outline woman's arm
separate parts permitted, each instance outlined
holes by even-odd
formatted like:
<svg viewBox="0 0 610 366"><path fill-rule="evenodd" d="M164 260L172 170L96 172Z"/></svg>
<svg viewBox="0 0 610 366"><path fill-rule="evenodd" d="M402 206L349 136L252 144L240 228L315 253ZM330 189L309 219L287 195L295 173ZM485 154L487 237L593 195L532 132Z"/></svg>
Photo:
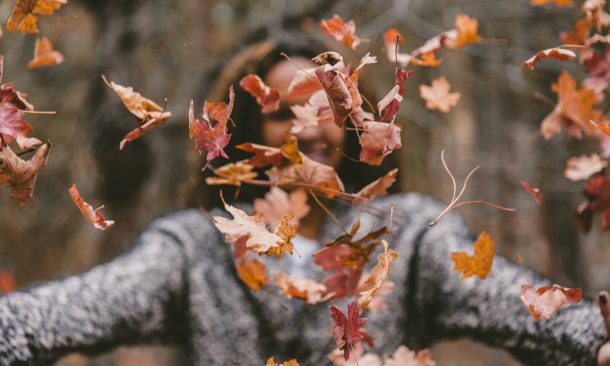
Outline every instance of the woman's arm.
<svg viewBox="0 0 610 366"><path fill-rule="evenodd" d="M451 215L432 228L423 229L421 239L416 245L411 271L415 276L415 303L424 322L420 327L428 334L429 340L448 337L466 336L488 344L506 349L523 362L534 365L595 365L596 353L606 338L606 331L598 306L585 300L581 304L564 306L549 320L535 321L519 299L522 285L528 283L540 286L550 282L531 270L516 265L496 254L490 275L482 280L477 277L461 280L459 273L455 272L450 252L465 251L472 255L474 240L459 217Z"/></svg>
<svg viewBox="0 0 610 366"><path fill-rule="evenodd" d="M99 352L121 344L158 340L171 341L181 337L186 323L180 318L186 316L184 292L187 258L186 251L180 242L180 238L164 228L163 220L158 220L160 224L154 225L140 236L134 248L127 253L107 264L95 267L87 273L48 283L0 298L0 365L45 364L69 352Z"/></svg>

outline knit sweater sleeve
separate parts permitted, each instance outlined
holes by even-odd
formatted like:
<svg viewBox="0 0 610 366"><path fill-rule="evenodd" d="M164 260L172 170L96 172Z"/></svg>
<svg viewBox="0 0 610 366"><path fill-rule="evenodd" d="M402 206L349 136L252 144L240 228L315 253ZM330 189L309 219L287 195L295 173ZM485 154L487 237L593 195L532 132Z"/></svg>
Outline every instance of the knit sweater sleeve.
<svg viewBox="0 0 610 366"><path fill-rule="evenodd" d="M539 365L596 365L596 352L606 338L606 332L597 304L585 300L580 304L563 306L551 319L536 321L519 299L522 284L530 283L537 287L551 283L535 272L512 263L499 255L495 256L491 273L484 279L473 277L463 280L454 270L454 264L451 259L451 252L465 251L471 255L474 238L458 215L450 215L433 228L423 228L411 262L413 301L412 307L419 316L419 334L427 334L428 343L440 338L467 337L505 349L526 364Z"/></svg>
<svg viewBox="0 0 610 366"><path fill-rule="evenodd" d="M0 365L34 365L47 364L69 352L81 352L90 353L103 351L120 344L138 343L156 340L171 341L181 336L184 325L184 278L188 259L183 243L171 230L167 230L167 220L160 220L140 236L134 248L111 262L94 268L85 274L47 283L0 298Z"/></svg>

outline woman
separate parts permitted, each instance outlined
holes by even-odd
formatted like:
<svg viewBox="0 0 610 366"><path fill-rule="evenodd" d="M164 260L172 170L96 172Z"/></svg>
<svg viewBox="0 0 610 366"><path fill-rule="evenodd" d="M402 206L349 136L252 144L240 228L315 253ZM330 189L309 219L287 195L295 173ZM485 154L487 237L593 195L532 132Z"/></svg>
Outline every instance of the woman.
<svg viewBox="0 0 610 366"><path fill-rule="evenodd" d="M230 249L209 218L215 215L227 215L216 207L209 212L194 209L178 212L156 221L140 236L132 250L107 264L96 267L84 274L45 284L0 298L0 365L46 364L69 352L96 353L121 345L158 341L184 345L196 365L263 365L271 355L280 360L295 358L303 365L328 365L327 355L337 347L329 332L331 321L327 304L308 305L262 291L255 294L237 278ZM393 203L398 224L394 224L391 245L400 254L389 277L395 284L393 292L386 297L387 311L368 315L367 331L375 338L376 353L387 355L402 344L418 350L441 338L464 336L506 349L523 362L536 365L595 364L598 350L606 338L604 322L595 304L585 301L580 305L563 307L551 320L536 322L519 300L520 284L529 283L539 286L550 282L531 271L518 267L497 256L491 273L486 280L462 280L453 270L450 251L468 251L474 238L458 215L449 215L432 229L427 225L444 207L421 193L390 195L371 203L385 210ZM257 73L273 88L284 92L296 69L294 65L278 57L281 50L293 56L293 62L306 67L313 53L310 45L304 48L263 43L245 49L226 67L216 89L216 94L224 93L246 73ZM355 145L333 123L299 134L300 147L320 162L335 166L347 185L357 189L387 169L388 165L371 175L362 164L351 163L337 154L337 146L351 156L356 156ZM277 146L283 142L290 125L285 105L279 113L262 118L250 97L238 91L233 118L238 124L232 144L248 140ZM292 273L303 272L319 279L320 271L305 264L311 262L306 254L320 242L334 238L341 234L338 226L314 205L302 224L295 248L302 252L302 261L287 256L277 265ZM360 217L364 230L387 225L387 220L344 206L333 206L333 213L347 226ZM213 207L219 195L206 187L204 202ZM244 189L239 196L248 201L261 192ZM244 157L229 149L228 154L234 161ZM346 300L335 304L345 311ZM600 351L600 365L606 360ZM600 299L607 302L605 293Z"/></svg>

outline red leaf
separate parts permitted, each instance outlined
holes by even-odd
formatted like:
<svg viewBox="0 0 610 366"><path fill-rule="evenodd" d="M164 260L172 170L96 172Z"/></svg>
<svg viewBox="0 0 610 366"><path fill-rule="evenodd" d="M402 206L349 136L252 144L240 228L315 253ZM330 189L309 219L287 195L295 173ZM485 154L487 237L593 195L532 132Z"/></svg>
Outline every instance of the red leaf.
<svg viewBox="0 0 610 366"><path fill-rule="evenodd" d="M69 192L74 202L81 212L87 221L91 223L96 228L102 230L108 229L113 226L115 222L111 220L106 220L105 217L98 211L105 206L102 206L96 209L95 209L85 201L79 193L74 183L70 188Z"/></svg>
<svg viewBox="0 0 610 366"><path fill-rule="evenodd" d="M344 351L344 359L349 360L349 350L365 336L362 329L368 318L360 318L359 313L359 308L355 300L348 305L348 315L346 316L340 309L333 305L329 307L332 318L335 323L332 327L332 332L339 349Z"/></svg>
<svg viewBox="0 0 610 366"><path fill-rule="evenodd" d="M541 194L539 189L532 186L526 181L521 181L521 183L525 190L530 193L535 200L538 205L541 205Z"/></svg>
<svg viewBox="0 0 610 366"><path fill-rule="evenodd" d="M584 194L587 200L580 205L577 210L577 216L584 231L587 232L591 230L593 217L595 212L599 212L602 216L603 230L610 231L610 179L605 176L605 170L604 170L591 176L588 181Z"/></svg>
<svg viewBox="0 0 610 366"><path fill-rule="evenodd" d="M254 74L249 74L241 79L240 84L242 88L256 98L256 102L262 107L262 113L269 113L279 110L280 96L278 91L267 86L260 77Z"/></svg>
<svg viewBox="0 0 610 366"><path fill-rule="evenodd" d="M233 108L235 94L231 85L229 92L229 106L223 102L209 102L205 101L203 112L203 121L196 119L194 111L194 103L191 101L189 112L189 138L195 139L195 149L200 153L207 151L206 161L210 161L219 156L228 158L223 149L227 146L231 138L231 134L228 134L226 126ZM212 127L212 120L218 121Z"/></svg>
<svg viewBox="0 0 610 366"><path fill-rule="evenodd" d="M405 70L400 68L396 68L395 79L395 86L377 103L378 110L381 116L381 122L393 122L397 113L399 108L399 103L403 100L402 96L405 90L404 83L408 77L413 74L414 70Z"/></svg>
<svg viewBox="0 0 610 366"><path fill-rule="evenodd" d="M391 123L369 121L363 122L364 132L361 136L360 141L362 147L359 158L361 162L365 162L371 165L380 165L384 158L392 152L393 150L401 147L401 140L400 136L401 128Z"/></svg>
<svg viewBox="0 0 610 366"><path fill-rule="evenodd" d="M335 124L341 127L344 125L345 120L351 112L353 107L353 102L352 97L349 91L345 75L338 69L342 63L338 63L333 66L329 64L322 65L316 68L315 73L325 92L332 112Z"/></svg>

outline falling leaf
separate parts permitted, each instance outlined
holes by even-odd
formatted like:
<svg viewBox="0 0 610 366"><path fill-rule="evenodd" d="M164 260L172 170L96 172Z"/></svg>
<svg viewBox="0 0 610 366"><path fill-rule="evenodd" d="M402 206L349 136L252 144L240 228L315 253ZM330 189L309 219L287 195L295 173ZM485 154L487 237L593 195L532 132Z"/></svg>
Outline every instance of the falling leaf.
<svg viewBox="0 0 610 366"><path fill-rule="evenodd" d="M536 6L540 6L544 5L551 4L555 5L559 7L570 7L574 5L572 1L573 0L530 0L531 5Z"/></svg>
<svg viewBox="0 0 610 366"><path fill-rule="evenodd" d="M37 24L39 14L40 15L51 15L62 6L66 4L68 0L18 0L7 22L7 29L10 33L16 30L22 33L38 33L39 31Z"/></svg>
<svg viewBox="0 0 610 366"><path fill-rule="evenodd" d="M382 177L369 184L356 193L357 198L353 198L352 203L357 204L364 202L366 200L371 200L379 195L387 195L387 189L393 185L396 180L398 169L393 169Z"/></svg>
<svg viewBox="0 0 610 366"><path fill-rule="evenodd" d="M261 215L248 216L244 211L227 204L223 201L225 209L233 216L233 220L218 216L214 216L213 221L216 226L225 236L226 243L233 243L247 235L246 247L261 254L283 242L282 238L276 234L268 231Z"/></svg>
<svg viewBox="0 0 610 366"><path fill-rule="evenodd" d="M570 32L562 32L560 36L561 39L564 44L579 45L584 45L590 34L590 29L592 24L590 19L584 18L576 21L572 28ZM572 0L566 0L571 1Z"/></svg>
<svg viewBox="0 0 610 366"><path fill-rule="evenodd" d="M239 84L246 91L256 98L256 102L262 107L262 113L269 113L279 110L280 96L278 91L266 85L258 75L253 74L249 74L242 78Z"/></svg>
<svg viewBox="0 0 610 366"><path fill-rule="evenodd" d="M451 108L456 106L460 97L460 92L449 93L450 85L444 76L440 78L433 80L431 86L424 85L420 85L420 92L421 96L426 102L426 108L433 110L437 109L446 114Z"/></svg>
<svg viewBox="0 0 610 366"><path fill-rule="evenodd" d="M15 291L16 289L15 279L13 273L9 269L5 268L0 268L0 294L4 294Z"/></svg>
<svg viewBox="0 0 610 366"><path fill-rule="evenodd" d="M113 82L109 82L103 74L102 78L106 85L115 91L125 106L137 119L140 126L127 134L120 143L119 147L122 150L127 142L131 142L146 133L169 120L171 116L171 112L166 111L154 102L149 99L145 98L139 93L134 91L132 87L125 87Z"/></svg>
<svg viewBox="0 0 610 366"><path fill-rule="evenodd" d="M423 349L418 351L417 354L409 349L407 346L401 345L396 349L391 358L385 359L383 366L434 366L437 364L431 359L431 354L429 349Z"/></svg>
<svg viewBox="0 0 610 366"><path fill-rule="evenodd" d="M357 303L354 301L348 304L348 315L346 316L340 309L333 305L329 307L333 321L332 332L336 343L340 350L343 350L345 360L349 360L349 355L350 349L362 339L367 340L368 336L362 328L365 324L368 318L360 318L359 313L359 309Z"/></svg>
<svg viewBox="0 0 610 366"><path fill-rule="evenodd" d="M290 215L282 217L274 232L276 234L283 240L277 243L277 246L272 247L267 251L263 254L268 256L272 256L274 255L279 259L287 252L292 255L294 247L291 241L296 235L298 229L298 225L291 225L290 222L293 217Z"/></svg>
<svg viewBox="0 0 610 366"><path fill-rule="evenodd" d="M605 170L602 171L591 176L588 181L584 193L586 201L580 204L577 209L577 217L581 226L585 232L589 232L591 230L594 213L597 212L601 213L602 219L602 228L606 231L610 231L610 179L605 176Z"/></svg>
<svg viewBox="0 0 610 366"><path fill-rule="evenodd" d="M392 27L388 29L384 35L384 43L386 51L386 56L389 61L393 63L397 63L403 67L405 67L411 63L414 57L406 53L399 53L399 43L404 42L405 38L397 29Z"/></svg>
<svg viewBox="0 0 610 366"><path fill-rule="evenodd" d="M540 130L543 137L548 140L561 131L563 127L567 128L568 134L573 137L581 139L583 130L588 135L596 135L596 127L589 122L592 120L598 120L601 116L601 112L593 107L599 102L594 91L584 87L577 89L577 82L565 71L563 71L556 82L552 86L552 90L558 94L558 102L554 109L541 123Z"/></svg>
<svg viewBox="0 0 610 366"><path fill-rule="evenodd" d="M275 284L280 290L282 294L288 297L303 300L310 304L315 304L326 300L324 295L326 292L326 286L311 279L293 275L287 276L278 271L275 276Z"/></svg>
<svg viewBox="0 0 610 366"><path fill-rule="evenodd" d="M240 261L236 263L236 267L237 273L239 278L251 288L254 292L258 292L262 287L267 285L268 281L268 277L265 272L266 266L260 261L256 259L250 259L245 255Z"/></svg>
<svg viewBox="0 0 610 366"><path fill-rule="evenodd" d="M274 359L274 357L272 357L268 359L266 363L266 366L299 366L299 364L296 359L292 359L281 364L276 363Z"/></svg>
<svg viewBox="0 0 610 366"><path fill-rule="evenodd" d="M367 308L385 281L389 276L389 274L394 262L398 256L397 252L389 248L389 244L384 240L381 241L384 247L384 252L378 255L378 263L371 271L370 275L366 281L357 299L358 305L363 312Z"/></svg>
<svg viewBox="0 0 610 366"><path fill-rule="evenodd" d="M385 280L376 295L369 304L367 309L373 313L377 313L385 310L389 307L385 300L386 296L390 295L393 291L395 287L395 283L389 280Z"/></svg>
<svg viewBox="0 0 610 366"><path fill-rule="evenodd" d="M465 252L452 252L451 257L455 264L455 271L462 273L461 279L465 279L471 276L475 275L482 279L486 278L491 271L494 254L494 242L490 237L487 232L482 231L474 245L474 255L470 256Z"/></svg>
<svg viewBox="0 0 610 366"><path fill-rule="evenodd" d="M26 201L32 198L36 179L39 172L47 163L49 153L51 146L50 141L39 147L31 159L26 161L17 156L7 145L0 145L0 186L7 185L11 187L11 197L17 201L23 207Z"/></svg>
<svg viewBox="0 0 610 366"><path fill-rule="evenodd" d="M541 194L539 189L532 186L526 181L522 181L521 183L525 190L529 192L539 206L541 203Z"/></svg>
<svg viewBox="0 0 610 366"><path fill-rule="evenodd" d="M333 115L334 121L337 126L342 127L346 119L353 109L353 102L352 97L349 91L345 75L339 70L339 64L332 66L329 64L325 64L316 68L315 73L325 92Z"/></svg>
<svg viewBox="0 0 610 366"><path fill-rule="evenodd" d="M255 167L243 161L237 161L239 162L227 164L213 170L217 177L210 177L206 178L206 183L209 185L220 185L224 184L228 185L232 185L237 187L241 187L242 182L254 179L259 175L255 172L251 170Z"/></svg>
<svg viewBox="0 0 610 366"><path fill-rule="evenodd" d="M478 23L477 19L471 18L469 16L462 14L457 14L455 21L455 30L458 34L454 37L449 37L446 45L450 48L461 48L467 45L480 42L482 37L478 33ZM449 34L453 35L453 31Z"/></svg>
<svg viewBox="0 0 610 366"><path fill-rule="evenodd" d="M583 155L579 157L573 157L568 159L565 171L564 173L565 177L573 181L586 180L594 174L599 172L608 166L608 162L602 160L598 154L592 154L590 157Z"/></svg>
<svg viewBox="0 0 610 366"><path fill-rule="evenodd" d="M360 141L362 148L360 153L359 160L371 165L380 165L384 158L394 150L399 148L402 146L400 136L401 128L391 123L367 121L363 123L364 131L360 137Z"/></svg>
<svg viewBox="0 0 610 366"><path fill-rule="evenodd" d="M211 102L205 101L202 115L203 121L196 119L194 109L194 104L191 100L189 112L189 138L195 140L195 149L200 153L207 151L206 161L210 161L219 156L228 158L223 149L227 146L231 138L231 134L227 134L227 123L230 118L234 104L235 95L232 85L229 90L229 104L222 102ZM216 121L215 125L212 125L212 121Z"/></svg>
<svg viewBox="0 0 610 366"><path fill-rule="evenodd" d="M350 360L345 360L342 351L338 349L334 349L328 356L334 366L382 366L382 361L380 357L372 353L364 353L364 348L361 343L357 343L354 348L351 355Z"/></svg>
<svg viewBox="0 0 610 366"><path fill-rule="evenodd" d="M74 202L81 212L87 221L93 225L96 229L105 230L110 228L116 223L111 220L106 220L104 216L99 212L104 206L101 206L95 209L84 200L78 191L75 184L70 187L69 192Z"/></svg>
<svg viewBox="0 0 610 366"><path fill-rule="evenodd" d="M236 148L245 151L256 154L255 155L246 162L256 167L263 167L269 165L275 166L279 166L284 165L284 158L279 148L266 146L264 145L249 143L245 143L237 145L236 144Z"/></svg>
<svg viewBox="0 0 610 366"><path fill-rule="evenodd" d="M295 117L292 121L293 125L290 131L291 134L298 134L307 128L311 127L315 127L319 125L320 118L318 118L319 108L308 103L304 105L294 105L290 106L290 108Z"/></svg>
<svg viewBox="0 0 610 366"><path fill-rule="evenodd" d="M58 51L54 49L50 41L47 37L41 37L37 38L35 48L34 59L28 62L27 66L29 70L30 69L48 66L57 65L63 62L64 58L63 54Z"/></svg>
<svg viewBox="0 0 610 366"><path fill-rule="evenodd" d="M549 286L545 286L535 289L531 284L526 284L522 286L522 292L520 296L521 300L533 316L535 320L548 319L565 304L578 304L582 299L582 293L581 289L575 288L568 288L555 285Z"/></svg>
<svg viewBox="0 0 610 366"><path fill-rule="evenodd" d="M404 83L408 77L413 74L414 70L410 70L408 71L400 68L396 68L395 77L395 86L378 102L377 107L381 117L381 122L393 122L398 111L399 105L403 98L402 96L405 90Z"/></svg>
<svg viewBox="0 0 610 366"><path fill-rule="evenodd" d="M315 67L313 68L309 68L297 71L291 82L288 87L285 97L288 98L294 98L302 96L306 96L312 94L317 91L323 88L318 79L315 75Z"/></svg>
<svg viewBox="0 0 610 366"><path fill-rule="evenodd" d="M282 217L289 216L293 216L289 223L293 225L298 225L299 221L309 213L311 208L307 203L307 193L302 189L298 189L294 190L289 193L278 187L271 187L270 191L265 194L264 199L258 198L254 200L254 210L262 215L268 225L276 223L280 221Z"/></svg>
<svg viewBox="0 0 610 366"><path fill-rule="evenodd" d="M360 45L361 39L355 35L355 23L352 19L346 23L343 21L341 17L335 14L332 19L323 20L320 22L320 26L323 31L339 42L354 50Z"/></svg>
<svg viewBox="0 0 610 366"><path fill-rule="evenodd" d="M573 51L557 47L543 50L538 52L532 57L521 64L521 68L525 66L532 70L534 69L534 67L539 60L549 58L553 58L557 60L568 60L572 59L577 56Z"/></svg>

